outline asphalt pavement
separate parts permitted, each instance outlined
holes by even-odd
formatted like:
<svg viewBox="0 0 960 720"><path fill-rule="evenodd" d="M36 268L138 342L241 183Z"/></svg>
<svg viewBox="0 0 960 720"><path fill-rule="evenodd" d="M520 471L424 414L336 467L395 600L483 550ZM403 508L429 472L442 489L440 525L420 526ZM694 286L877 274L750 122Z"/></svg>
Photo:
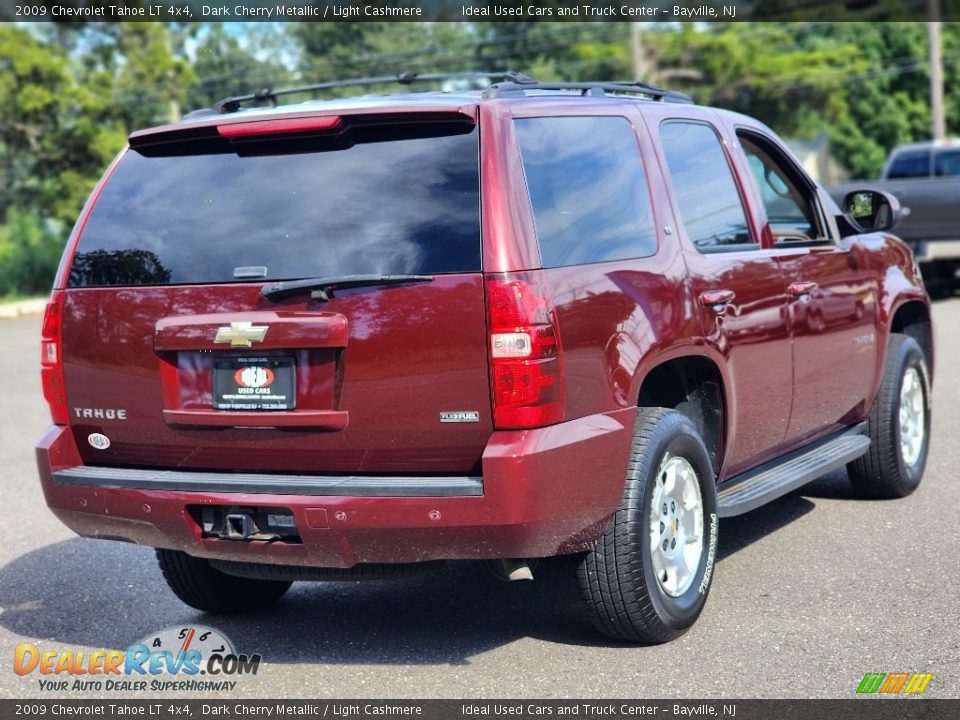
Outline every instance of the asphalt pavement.
<svg viewBox="0 0 960 720"><path fill-rule="evenodd" d="M217 618L185 607L167 590L150 548L77 538L46 509L36 475L33 444L49 420L38 380L40 316L0 320L0 377L3 381L0 438L0 697L130 697L132 693L41 692L36 674L20 678L12 670L15 645L23 642L58 651L121 648L164 628L200 624L220 629L244 653L260 653L264 660L257 675L239 678L234 692L192 695L207 698L578 698L851 697L865 672L933 672L926 696L960 698L960 483L956 469L960 460L960 296L935 304L937 354L932 449L924 482L914 496L894 502L856 499L842 470L759 510L721 523L718 562L712 591L700 621L683 637L667 645L638 647L608 642L592 630L581 611L571 562L561 559L541 564L532 583L500 583L479 563L454 563L439 572L407 580L354 583L298 583L273 610L245 617Z"/></svg>

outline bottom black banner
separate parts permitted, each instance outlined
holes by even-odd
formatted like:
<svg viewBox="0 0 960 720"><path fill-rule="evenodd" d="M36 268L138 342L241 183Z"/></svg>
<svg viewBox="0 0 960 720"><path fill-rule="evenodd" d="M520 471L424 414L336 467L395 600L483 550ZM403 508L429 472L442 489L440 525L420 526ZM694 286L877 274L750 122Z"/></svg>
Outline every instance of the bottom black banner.
<svg viewBox="0 0 960 720"><path fill-rule="evenodd" d="M402 718L421 720L475 720L481 718L508 718L518 720L539 720L565 717L583 719L635 720L639 718L734 718L738 720L935 720L960 716L960 699L922 699L918 698L878 699L861 698L846 700L559 700L203 700L0 700L0 718L149 718L156 720L171 718L223 718L227 720L257 718L310 720L324 718L331 720Z"/></svg>

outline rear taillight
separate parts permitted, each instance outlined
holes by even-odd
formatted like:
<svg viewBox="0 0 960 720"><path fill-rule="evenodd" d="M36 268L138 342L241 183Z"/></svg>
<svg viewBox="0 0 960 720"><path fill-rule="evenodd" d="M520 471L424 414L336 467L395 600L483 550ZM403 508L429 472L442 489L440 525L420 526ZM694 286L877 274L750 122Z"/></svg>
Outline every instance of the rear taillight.
<svg viewBox="0 0 960 720"><path fill-rule="evenodd" d="M486 280L487 305L490 337L491 379L495 427L500 428L531 428L559 422L563 420L564 374L560 342L555 313L543 271L529 271L490 276Z"/></svg>
<svg viewBox="0 0 960 720"><path fill-rule="evenodd" d="M68 424L69 415L63 377L61 343L61 334L63 303L63 291L54 291L46 308L42 326L41 351L41 377L44 396L49 406L52 420L55 424L62 425Z"/></svg>

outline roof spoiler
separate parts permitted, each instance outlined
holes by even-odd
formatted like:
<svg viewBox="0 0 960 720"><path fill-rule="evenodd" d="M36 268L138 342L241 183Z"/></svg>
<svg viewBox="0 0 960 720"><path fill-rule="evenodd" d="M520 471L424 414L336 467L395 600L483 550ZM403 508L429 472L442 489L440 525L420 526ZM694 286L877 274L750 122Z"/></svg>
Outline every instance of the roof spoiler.
<svg viewBox="0 0 960 720"><path fill-rule="evenodd" d="M369 128L389 126L410 127L425 124L475 124L477 119L462 108L452 107L415 107L390 110L371 108L364 112L354 112L346 114L322 114L291 105L289 111L251 116L246 114L230 115L212 113L194 122L182 122L134 131L128 138L129 145L133 150L146 151L152 148L179 146L184 150L191 149L198 152L209 152L218 147L224 149L231 145L274 140L283 141L309 137L331 137Z"/></svg>

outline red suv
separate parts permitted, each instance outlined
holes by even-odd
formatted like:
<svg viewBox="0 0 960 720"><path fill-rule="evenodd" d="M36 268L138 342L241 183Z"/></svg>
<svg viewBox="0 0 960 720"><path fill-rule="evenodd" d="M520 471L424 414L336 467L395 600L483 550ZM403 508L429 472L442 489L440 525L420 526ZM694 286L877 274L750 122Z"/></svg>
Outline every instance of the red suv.
<svg viewBox="0 0 960 720"><path fill-rule="evenodd" d="M256 610L277 600L294 580L382 577L427 569L447 559L485 559L505 579L531 579L536 558L578 553L580 585L595 624L611 638L658 642L676 637L696 620L714 574L719 518L747 512L841 466L865 496L908 495L920 481L927 455L933 354L929 302L909 248L888 233L900 213L894 198L869 190L851 193L842 213L767 127L748 117L692 104L681 95L640 83L549 84L514 75L482 91L400 94L242 110L238 97L172 125L136 132L91 196L68 244L42 327L42 382L54 423L36 450L46 500L55 514L79 535L154 545L167 583L184 602L206 611Z"/></svg>

